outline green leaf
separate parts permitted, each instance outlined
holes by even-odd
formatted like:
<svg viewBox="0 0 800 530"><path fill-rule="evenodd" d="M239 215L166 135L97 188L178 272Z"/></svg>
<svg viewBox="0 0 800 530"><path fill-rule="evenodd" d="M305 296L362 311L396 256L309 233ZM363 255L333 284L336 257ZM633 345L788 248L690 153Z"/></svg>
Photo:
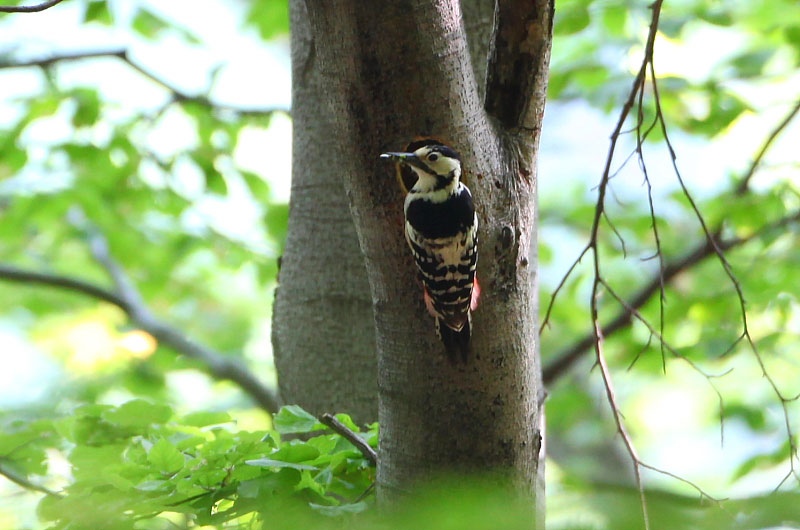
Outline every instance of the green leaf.
<svg viewBox="0 0 800 530"><path fill-rule="evenodd" d="M281 242L281 246L285 240L288 229L288 219L289 205L285 203L271 203L266 208L264 220L270 235L275 240Z"/></svg>
<svg viewBox="0 0 800 530"><path fill-rule="evenodd" d="M298 433L304 433L325 428L315 417L297 405L289 405L281 408L277 415L274 416L273 421L276 430L281 434Z"/></svg>
<svg viewBox="0 0 800 530"><path fill-rule="evenodd" d="M201 427L226 423L233 421L230 416L230 415L224 412L206 412L201 411L197 412L191 413L182 418L181 423L196 427Z"/></svg>
<svg viewBox="0 0 800 530"><path fill-rule="evenodd" d="M295 441L285 444L279 449L268 456L271 458L277 460L288 462L301 462L313 460L320 456L320 451L316 448L306 443Z"/></svg>
<svg viewBox="0 0 800 530"><path fill-rule="evenodd" d="M267 203L271 196L270 187L267 181L259 175L250 171L240 170L241 174L245 180L254 198L263 203Z"/></svg>
<svg viewBox="0 0 800 530"><path fill-rule="evenodd" d="M132 23L132 28L138 33L147 38L153 38L160 32L169 27L168 23L156 15L146 9L140 8Z"/></svg>
<svg viewBox="0 0 800 530"><path fill-rule="evenodd" d="M142 491L152 492L153 491L158 491L162 489L167 481L163 480L148 480L140 483L135 486L135 489Z"/></svg>
<svg viewBox="0 0 800 530"><path fill-rule="evenodd" d="M70 454L70 462L73 468L72 473L77 480L97 480L100 476L97 470L104 470L107 472L117 467L122 461L122 456L126 449L127 443L109 443L97 447L81 444L74 448Z"/></svg>
<svg viewBox="0 0 800 530"><path fill-rule="evenodd" d="M107 0L91 0L89 3L85 12L83 21L84 23L91 22L97 22L104 25L110 25L113 23L113 19L108 7Z"/></svg>
<svg viewBox="0 0 800 530"><path fill-rule="evenodd" d="M148 453L148 460L158 471L169 474L173 474L182 469L185 461L184 455L176 449L176 447L167 440L162 438L152 447Z"/></svg>
<svg viewBox="0 0 800 530"><path fill-rule="evenodd" d="M100 113L100 103L98 95L95 90L82 88L78 88L73 91L73 98L77 104L77 108L72 120L73 125L76 127L92 125L98 120Z"/></svg>
<svg viewBox="0 0 800 530"><path fill-rule="evenodd" d="M742 403L735 403L731 404L725 404L724 411L725 418L738 418L744 420L751 429L756 430L764 429L766 425L766 417L763 409L750 407Z"/></svg>
<svg viewBox="0 0 800 530"><path fill-rule="evenodd" d="M690 17L686 15L682 14L680 15L662 16L659 23L659 31L671 38L678 38L687 22L690 22Z"/></svg>
<svg viewBox="0 0 800 530"><path fill-rule="evenodd" d="M276 492L288 493L293 492L295 486L300 479L300 471L289 468L280 468L279 471L270 473L268 475L253 479L244 481L239 484L238 491L240 495L245 498L255 498L263 495L272 494Z"/></svg>
<svg viewBox="0 0 800 530"><path fill-rule="evenodd" d="M750 108L747 104L736 95L730 92L723 92L712 89L710 100L710 112L707 118L703 120L690 119L688 122L694 132L710 136L715 136L723 132L741 113Z"/></svg>
<svg viewBox="0 0 800 530"><path fill-rule="evenodd" d="M309 470L301 470L301 478L295 487L296 491L308 490L318 495L321 501L325 499L325 490L323 486L315 480Z"/></svg>
<svg viewBox="0 0 800 530"><path fill-rule="evenodd" d="M697 17L711 24L724 27L731 26L734 22L734 18L731 12L722 8L717 8L713 9L697 9Z"/></svg>
<svg viewBox="0 0 800 530"><path fill-rule="evenodd" d="M0 159L0 180L15 174L20 169L24 166L28 159L27 151L18 147L15 145L7 145L3 150L3 155Z"/></svg>
<svg viewBox="0 0 800 530"><path fill-rule="evenodd" d="M343 413L339 413L334 416L349 429L354 432L359 432L361 428L359 428L348 414Z"/></svg>
<svg viewBox="0 0 800 530"><path fill-rule="evenodd" d="M593 89L601 86L606 83L610 75L609 70L605 67L601 65L591 65L583 68L577 69L573 72L572 78L582 89Z"/></svg>
<svg viewBox="0 0 800 530"><path fill-rule="evenodd" d="M31 121L37 118L49 116L53 115L58 109L61 103L61 99L51 95L45 95L45 96L37 98L29 104L29 108L28 112L27 121Z"/></svg>
<svg viewBox="0 0 800 530"><path fill-rule="evenodd" d="M289 32L289 18L288 3L284 0L255 0L250 3L251 7L246 19L247 23L256 27L262 39L268 40L280 34Z"/></svg>
<svg viewBox="0 0 800 530"><path fill-rule="evenodd" d="M154 404L144 400L136 399L127 402L115 409L107 411L101 416L107 421L121 426L134 427L142 427L153 424L163 423L169 420L172 415L172 411L170 407L163 405Z"/></svg>
<svg viewBox="0 0 800 530"><path fill-rule="evenodd" d="M569 35L580 32L588 26L590 22L590 16L586 6L580 5L570 5L568 9L556 10L554 29L554 34L559 35Z"/></svg>
<svg viewBox="0 0 800 530"><path fill-rule="evenodd" d="M629 8L623 5L609 5L603 10L602 21L605 28L612 36L623 36L625 33L625 27L627 20Z"/></svg>
<svg viewBox="0 0 800 530"><path fill-rule="evenodd" d="M800 25L795 25L784 28L784 35L785 39L788 43L793 45L796 49L800 50Z"/></svg>
<svg viewBox="0 0 800 530"><path fill-rule="evenodd" d="M752 78L761 75L765 64L775 53L775 49L764 49L751 51L740 54L729 62L736 70L736 75L741 78Z"/></svg>

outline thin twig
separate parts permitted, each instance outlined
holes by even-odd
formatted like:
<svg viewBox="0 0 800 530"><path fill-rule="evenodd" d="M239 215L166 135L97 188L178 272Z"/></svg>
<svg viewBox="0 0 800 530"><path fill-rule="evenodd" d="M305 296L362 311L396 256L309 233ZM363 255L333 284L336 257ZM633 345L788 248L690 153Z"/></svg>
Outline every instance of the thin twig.
<svg viewBox="0 0 800 530"><path fill-rule="evenodd" d="M601 219L605 209L605 197L608 187L612 162L615 154L617 142L625 122L636 100L637 95L641 93L646 80L648 63L652 65L655 40L663 0L656 0L651 6L652 14L643 60L611 136L609 148L603 172L598 189L598 195L588 248L592 248L594 276L590 300L591 323L594 334L593 341L596 357L596 364L600 366L601 373L607 396L618 431L632 460L634 475L639 494L645 530L649 530L650 524L646 497L640 471L639 459L632 441L622 421L611 378L602 348L604 338L599 320L598 298L602 277L600 267L600 252L598 237ZM641 117L637 122L641 124Z"/></svg>
<svg viewBox="0 0 800 530"><path fill-rule="evenodd" d="M554 358L543 370L543 380L546 385L550 385L567 372L570 367L590 350L593 344L594 334L589 332L571 346L558 353ZM664 282L668 283L677 276L713 255L714 251L707 241L704 241L683 257L665 265L664 276ZM726 251L747 243L775 230L800 221L800 209L768 225L767 225L747 236L718 241L718 246ZM647 302L658 290L661 282L660 276L656 275L635 294L631 297L627 305L636 309L643 307ZM603 335L607 337L630 324L632 315L628 310L624 310L602 328ZM741 336L739 341L745 337Z"/></svg>
<svg viewBox="0 0 800 530"><path fill-rule="evenodd" d="M641 84L638 97L638 117L636 129L636 150L640 169L647 187L648 204L656 250L655 254L658 258L659 264L659 304L660 336L664 336L665 318L664 307L665 303L664 258L658 228L658 223L653 200L652 185L649 177L642 147L644 141L649 133L656 126L656 121L642 134L641 128L644 118L643 103L645 83ZM663 339L660 344L662 364L662 372L666 374L666 359ZM652 65L652 55L650 59Z"/></svg>
<svg viewBox="0 0 800 530"><path fill-rule="evenodd" d="M601 282L605 289L628 311L638 320L647 327L650 333L650 338L655 336L660 343L662 352L666 349L674 356L684 361L695 371L704 377L715 393L717 397L720 417L720 441L721 447L724 443L724 403L722 395L711 379L719 378L731 372L732 368L721 374L712 375L705 372L690 359L680 353L666 341L664 337L634 308L628 305L621 296L618 295L605 280L601 278ZM650 340L648 340L648 345L650 344Z"/></svg>
<svg viewBox="0 0 800 530"><path fill-rule="evenodd" d="M23 13L40 12L50 8L62 2L64 0L49 0L40 4L28 6L0 6L0 12L11 13Z"/></svg>
<svg viewBox="0 0 800 530"><path fill-rule="evenodd" d="M725 273L733 286L738 298L741 313L742 331L761 370L763 377L767 380L779 402L783 412L785 428L789 444L789 456L790 471L799 482L800 476L795 467L795 461L798 451L791 425L788 409L788 403L797 399L784 396L771 376L766 369L761 356L749 330L745 298L741 285L723 251L718 247L715 236L709 229L703 216L685 184L677 164L677 157L668 135L667 128L660 104L660 98L656 81L654 67L651 61L650 68L657 115L661 124L661 128L670 157L675 175L709 243L713 248Z"/></svg>
<svg viewBox="0 0 800 530"><path fill-rule="evenodd" d="M764 156L771 146L774 141L784 130L800 111L800 100L798 100L787 115L784 118L771 132L762 145L745 174L740 180L735 191L737 195L742 195L748 191L750 182L753 176L760 165Z"/></svg>
<svg viewBox="0 0 800 530"><path fill-rule="evenodd" d="M552 310L558 295L573 271L591 247L587 244L582 250L576 259L568 269L557 286L552 295L550 301L546 310L545 315L539 330L540 335L546 327L548 325Z"/></svg>
<svg viewBox="0 0 800 530"><path fill-rule="evenodd" d="M320 422L327 426L332 430L346 439L356 447L373 466L377 465L378 456L375 450L364 440L356 433L351 430L334 416L328 413L324 413L318 418Z"/></svg>
<svg viewBox="0 0 800 530"><path fill-rule="evenodd" d="M35 67L47 68L57 63L89 59L104 58L116 58L124 62L143 76L157 84L171 93L171 101L194 103L214 109L231 112L241 115L248 116L270 115L276 112L289 112L284 108L240 107L210 100L207 96L189 94L163 78L157 75L132 58L129 49L111 49L66 53L26 61L12 62L0 62L0 69L12 68Z"/></svg>
<svg viewBox="0 0 800 530"><path fill-rule="evenodd" d="M374 482L369 485L361 495L353 501L353 503L357 503L361 501L367 497L375 488L375 482Z"/></svg>
<svg viewBox="0 0 800 530"><path fill-rule="evenodd" d="M100 50L69 52L65 52L46 56L38 58L19 61L4 61L0 62L0 69L21 68L36 67L47 68L57 63L99 58L115 58L123 59L126 52L126 49L109 49L107 50Z"/></svg>
<svg viewBox="0 0 800 530"><path fill-rule="evenodd" d="M597 364L599 365L607 396L618 431L631 458L633 464L635 481L639 493L643 516L645 529L649 530L649 517L646 498L641 478L640 467L641 463L636 450L630 437L621 419L621 414L617 403L613 384L603 352L602 347L603 339L599 324L596 325L596 333L595 348L597 359ZM592 316L597 317L596 313Z"/></svg>
<svg viewBox="0 0 800 530"><path fill-rule="evenodd" d="M701 496L716 503L720 508L724 510L724 508L722 504L727 498L720 499L713 497L695 483L673 473L653 466L639 460L639 466L646 468L663 475L668 476L684 483L690 486L700 493Z"/></svg>
<svg viewBox="0 0 800 530"><path fill-rule="evenodd" d="M604 211L603 216L608 224L612 231L615 235L620 243L621 247L621 250L623 254L623 258L627 258L627 251L625 241L621 234L618 230L613 222L607 212Z"/></svg>
<svg viewBox="0 0 800 530"><path fill-rule="evenodd" d="M714 253L714 249L706 239L695 246L685 257L664 266L664 270L644 286L630 302L633 307L638 308L643 306L654 293L658 291L663 283L668 283L678 274L689 269ZM590 349L593 343L591 331L570 347L566 348L542 370L545 384L550 384L560 377L579 359ZM764 156L779 135L800 112L800 101L799 101L772 131L755 156L751 164L734 191L738 195L743 195L749 191L748 185L752 177L762 165ZM558 285L551 298L540 330L541 334L549 320L557 295L580 260L590 248L587 244L582 251L579 257L571 266ZM625 327L630 321L630 314L624 312L603 328L604 336L608 336ZM728 243L719 242L723 251L751 240L747 238L743 240L732 240ZM796 218L790 214L772 225L786 224ZM718 227L713 233L715 240L719 235L722 229ZM659 122L657 116L646 132ZM626 163L636 152L635 148L626 159ZM621 168L620 167L609 178L613 177ZM745 339L743 334L740 339Z"/></svg>

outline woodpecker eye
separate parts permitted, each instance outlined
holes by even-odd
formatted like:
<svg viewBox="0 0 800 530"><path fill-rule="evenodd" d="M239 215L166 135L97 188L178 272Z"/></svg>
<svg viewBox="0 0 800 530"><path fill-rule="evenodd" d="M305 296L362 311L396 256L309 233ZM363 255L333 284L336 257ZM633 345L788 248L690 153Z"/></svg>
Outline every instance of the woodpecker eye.
<svg viewBox="0 0 800 530"><path fill-rule="evenodd" d="M435 153L432 153L428 155L428 160L431 161L436 161L439 157L439 155Z"/></svg>

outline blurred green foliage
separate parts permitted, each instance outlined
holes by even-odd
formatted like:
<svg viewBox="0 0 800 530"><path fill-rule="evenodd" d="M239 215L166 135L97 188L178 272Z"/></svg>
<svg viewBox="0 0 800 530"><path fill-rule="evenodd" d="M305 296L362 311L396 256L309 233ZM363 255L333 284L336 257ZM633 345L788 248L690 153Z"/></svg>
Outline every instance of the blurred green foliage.
<svg viewBox="0 0 800 530"><path fill-rule="evenodd" d="M249 432L236 427L232 418L225 413L197 412L178 417L169 406L136 399L117 407L105 405L81 405L63 416L26 422L4 417L0 446L0 465L5 473L24 476L45 474L47 458L65 458L71 467L70 483L58 494L46 495L39 504L38 516L52 528L95 529L164 528L181 521L204 525L232 524L244 527L268 519L270 511L282 505L310 507L321 514L356 513L368 508L360 497L368 498L375 471L364 457L350 442L332 432L320 423L303 423L308 414L299 409L284 409L275 416L275 429ZM372 446L377 447L377 423L360 435ZM316 432L309 440L283 440L282 435L301 432ZM359 430L345 414L337 418L355 431Z"/></svg>
<svg viewBox="0 0 800 530"><path fill-rule="evenodd" d="M63 497L31 494L38 503L38 523L0 502L0 527L105 528L241 527L250 528L524 528L530 513L497 490L462 488L466 480L433 485L386 517L373 512L371 494L360 499L374 479L374 470L349 443L294 406L267 420L232 386L195 376L205 368L138 334L119 310L72 292L0 282L0 323L47 356L57 373L43 400L9 406L0 417L0 470L64 493ZM244 167L236 153L246 133L270 131L277 114L242 112L199 98L183 98L163 86L164 102L153 108L133 108L87 81L74 82L56 62L34 71L39 87L12 101L15 110L0 128L0 262L110 285L106 271L90 257L84 233L67 221L69 212L79 208L108 239L112 251L156 314L225 354L244 358L265 380L273 376L268 358L268 325L280 251L287 227L288 205L275 199L273 176ZM717 471L699 470L693 479L715 493L737 490L736 498L716 506L684 483L651 473L646 478L653 528L755 528L800 526L795 480L790 479L778 494L766 495L790 466L782 409L745 340L732 347L742 328L738 297L713 256L682 272L665 287L664 333L681 354L710 374L732 373L710 380L667 352L667 374L662 373L662 349L639 322L606 338L606 351L629 428L646 462L680 438L659 410L684 415L698 430L715 438L723 421L727 444L747 444ZM716 143L774 108L789 111L800 55L800 15L795 0L666 0L654 54L662 109L671 134L685 141ZM750 328L766 369L787 397L796 392L800 336L800 251L797 222L766 228L800 209L799 166L784 161L759 167L757 183L743 193L734 192L747 167L727 168L721 185L697 197L706 222L725 239L753 237L727 254L746 298ZM630 462L621 451L598 377L587 377L593 361L589 353L575 371L550 386L548 405L548 526L559 529L621 529L642 527L638 494L630 490ZM558 0L548 102L552 104L583 102L609 113L617 113L638 66L649 19L649 2L618 0ZM626 246L606 223L600 231L603 275L627 299L658 273L658 262L645 188L619 189L620 197L607 203L608 213ZM589 237L595 197L584 183L548 187L551 177L542 174L540 258L543 308L572 257ZM204 46L206 36L158 10L156 3L136 3L128 14L104 0L79 3L84 25L116 31L151 45ZM585 258L562 289L540 346L545 366L589 332L588 295L592 272ZM702 244L702 231L684 194L662 192L655 204L662 254L669 263ZM264 39L284 39L289 27L286 1L252 0L241 4L240 26ZM234 198L257 206L258 215L239 231L214 212ZM691 70L691 47L708 51L720 41L716 60L706 68ZM179 133L182 147L167 149L152 136L174 130L176 121L190 126ZM669 164L649 150L663 150L663 134L655 128L646 146L649 164ZM655 295L640 310L658 329L661 310ZM608 321L622 309L607 295L601 301L601 320ZM653 92L648 86L642 108L644 124L654 120ZM747 152L755 155L767 132L749 132ZM11 47L0 51L0 67L22 60ZM684 167L690 187L708 176ZM628 134L615 161L620 164L633 144ZM214 87L225 71L211 70L206 85ZM360 432L374 447L377 425ZM799 407L787 403L795 430ZM41 131L68 129L51 141ZM579 170L599 178L599 166ZM721 409L712 383L724 399Z"/></svg>

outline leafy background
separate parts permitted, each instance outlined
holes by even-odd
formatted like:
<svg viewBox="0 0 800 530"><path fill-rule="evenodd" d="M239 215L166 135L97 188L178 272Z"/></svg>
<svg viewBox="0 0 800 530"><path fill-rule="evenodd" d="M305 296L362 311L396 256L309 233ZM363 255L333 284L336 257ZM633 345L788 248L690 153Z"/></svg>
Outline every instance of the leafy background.
<svg viewBox="0 0 800 530"><path fill-rule="evenodd" d="M269 334L271 303L288 213L291 121L289 116L288 9L284 1L118 2L70 0L41 14L0 14L0 263L112 286L108 271L89 251L93 233L100 233L155 315L229 359L240 360L262 380L274 385ZM447 483L413 501L415 508L378 521L371 510L373 469L354 447L298 408L285 409L273 419L234 384L211 377L202 363L182 356L131 321L119 308L69 291L0 280L0 472L30 486L0 480L0 528L147 528L283 525L456 528L524 525L526 511L492 490L469 490ZM654 53L662 108L683 175L707 222L725 239L751 238L727 254L745 296L750 331L768 374L787 398L797 393L800 265L796 211L800 208L799 127L792 122L776 137L744 190L736 191L760 148L800 99L800 14L791 0L752 1L674 0L664 4ZM746 341L735 342L743 329L738 298L718 261L710 257L676 275L665 288L664 337L706 374L727 374L710 379L661 348L641 322L606 337L606 351L624 418L644 462L686 478L723 503L701 498L694 486L662 474L645 471L654 528L723 528L800 527L796 479L791 477L772 494L791 467L783 408ZM650 15L646 1L559 0L540 168L540 259L542 308L588 238L608 137L642 55ZM642 524L629 461L620 442L590 353L549 386L547 486L550 528L633 528ZM612 180L607 219L599 234L604 278L626 299L659 274L646 187L634 156ZM703 233L674 175L661 131L655 127L644 146L664 260L671 263L703 243ZM590 260L584 259L563 286L541 341L545 367L589 332ZM619 168L636 145L635 134L623 135L613 168ZM601 300L601 320L610 321L622 308L608 294ZM658 295L640 310L659 329ZM47 62L53 56L102 51L102 57ZM654 119L653 93L647 90L643 107L644 124ZM377 427L349 424L374 446ZM787 401L787 415L796 430L799 406ZM289 440L296 431L315 434L304 440ZM32 485L66 496L31 491Z"/></svg>

